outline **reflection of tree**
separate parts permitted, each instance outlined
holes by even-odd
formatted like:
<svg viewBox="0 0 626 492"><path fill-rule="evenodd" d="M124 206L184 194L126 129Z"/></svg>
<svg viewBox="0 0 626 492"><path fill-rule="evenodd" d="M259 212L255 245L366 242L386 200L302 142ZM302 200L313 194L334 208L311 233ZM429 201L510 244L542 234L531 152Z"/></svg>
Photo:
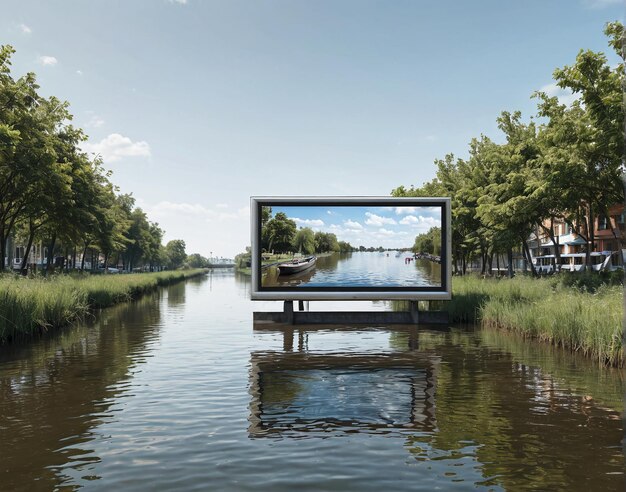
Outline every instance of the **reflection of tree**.
<svg viewBox="0 0 626 492"><path fill-rule="evenodd" d="M123 390L120 384L129 379L130 369L138 363L138 356L145 354L147 345L160 335L158 329L160 317L159 302L165 291L161 290L138 301L105 309L94 319L83 325L69 328L27 346L5 347L0 374L0 442L2 446L2 469L9 473L0 473L0 482L5 490L17 490L38 478L41 490L53 490L63 481L62 468L77 461L86 464L99 461L98 457L89 455L93 429L103 421L102 415ZM184 284L175 284L167 288L169 305L184 298L176 294Z"/></svg>
<svg viewBox="0 0 626 492"><path fill-rule="evenodd" d="M437 376L437 414L438 432L428 436L417 436L407 439L407 447L417 460L458 460L465 454L474 455L482 465L482 474L487 480L483 485L499 485L508 490L532 489L553 490L595 489L600 490L623 490L624 476L608 474L624 467L624 457L618 453L621 430L617 413L585 403L578 395L559 390L554 378L537 368L520 363L503 350L480 343L477 337L455 331L441 334L429 332L420 333L420 346L435 350L443 361Z"/></svg>
<svg viewBox="0 0 626 492"><path fill-rule="evenodd" d="M431 261L424 259L416 259L414 263L417 269L421 271L425 278L431 282L436 285L441 285L441 264Z"/></svg>

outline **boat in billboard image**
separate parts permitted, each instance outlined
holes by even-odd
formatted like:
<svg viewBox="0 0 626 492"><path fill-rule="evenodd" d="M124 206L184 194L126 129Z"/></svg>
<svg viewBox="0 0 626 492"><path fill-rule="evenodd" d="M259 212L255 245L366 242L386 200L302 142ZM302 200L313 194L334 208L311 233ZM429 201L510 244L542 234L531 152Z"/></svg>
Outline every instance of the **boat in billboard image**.
<svg viewBox="0 0 626 492"><path fill-rule="evenodd" d="M291 275L303 272L308 270L314 268L317 260L316 256L310 256L303 258L297 258L289 262L282 263L277 265L277 267L280 276Z"/></svg>

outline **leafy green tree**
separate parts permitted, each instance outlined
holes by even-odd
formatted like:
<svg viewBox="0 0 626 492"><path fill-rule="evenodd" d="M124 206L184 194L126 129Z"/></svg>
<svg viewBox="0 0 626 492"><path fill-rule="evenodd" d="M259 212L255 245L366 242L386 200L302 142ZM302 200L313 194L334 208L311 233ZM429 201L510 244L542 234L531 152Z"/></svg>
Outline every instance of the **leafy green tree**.
<svg viewBox="0 0 626 492"><path fill-rule="evenodd" d="M66 105L61 103L59 109L51 105L58 102L53 98L46 100L39 95L35 75L31 72L16 80L10 74L10 58L14 51L11 46L0 46L0 269L4 269L5 247L7 239L27 208L40 198L42 180L46 179L47 172L53 180L59 175L55 173L56 157L53 140L56 136L55 127L64 116Z"/></svg>
<svg viewBox="0 0 626 492"><path fill-rule="evenodd" d="M329 252L337 252L340 250L337 238L335 234L318 231L314 234L315 247L315 251L320 253Z"/></svg>
<svg viewBox="0 0 626 492"><path fill-rule="evenodd" d="M439 256L441 255L441 228L437 227L432 227L428 232L417 235L414 243L413 250L416 253L426 253Z"/></svg>
<svg viewBox="0 0 626 492"><path fill-rule="evenodd" d="M279 253L285 253L291 250L297 227L295 222L287 217L285 213L280 212L267 222L265 229L267 236L268 244L267 251L275 251Z"/></svg>
<svg viewBox="0 0 626 492"><path fill-rule="evenodd" d="M308 228L302 228L298 230L294 237L293 246L293 250L299 252L306 254L311 254L315 252L315 244L314 233L312 229Z"/></svg>
<svg viewBox="0 0 626 492"><path fill-rule="evenodd" d="M205 268L209 267L209 260L198 253L193 253L195 254L188 255L184 264L190 268Z"/></svg>
<svg viewBox="0 0 626 492"><path fill-rule="evenodd" d="M557 99L548 97L545 93L536 93L539 100L539 115L549 120L543 125L540 135L544 149L543 178L546 188L554 193L558 200L558 209L576 233L588 242L586 264L590 269L590 252L595 248L594 226L595 218L601 214L608 216L609 205L624 201L624 190L620 178L623 172L624 141L623 137L624 121L623 101L624 71L623 53L621 49L624 32L623 26L618 22L606 24L605 33L609 38L609 43L623 60L615 67L610 66L605 55L587 50L580 51L574 64L555 71L554 77L560 87L568 89L581 97L568 107L559 103Z"/></svg>
<svg viewBox="0 0 626 492"><path fill-rule="evenodd" d="M182 267L187 257L185 250L186 245L184 240L176 239L178 240L172 240L167 243L165 247L165 252L166 256L167 266L170 269L176 269Z"/></svg>
<svg viewBox="0 0 626 492"><path fill-rule="evenodd" d="M339 252L350 252L354 251L355 248L348 242L342 241L338 241Z"/></svg>

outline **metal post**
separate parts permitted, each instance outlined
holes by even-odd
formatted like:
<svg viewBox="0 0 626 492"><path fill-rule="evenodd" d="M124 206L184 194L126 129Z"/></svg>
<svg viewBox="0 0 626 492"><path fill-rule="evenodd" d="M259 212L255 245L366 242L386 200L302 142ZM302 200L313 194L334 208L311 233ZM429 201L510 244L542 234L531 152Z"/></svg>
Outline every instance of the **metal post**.
<svg viewBox="0 0 626 492"><path fill-rule="evenodd" d="M284 301L284 307L283 311L284 317L284 322L288 324L293 324L293 318L294 320L293 311L293 301L288 300L290 301Z"/></svg>
<svg viewBox="0 0 626 492"><path fill-rule="evenodd" d="M419 322L419 319L418 302L416 301L409 301L409 310L412 322L416 324L420 323Z"/></svg>

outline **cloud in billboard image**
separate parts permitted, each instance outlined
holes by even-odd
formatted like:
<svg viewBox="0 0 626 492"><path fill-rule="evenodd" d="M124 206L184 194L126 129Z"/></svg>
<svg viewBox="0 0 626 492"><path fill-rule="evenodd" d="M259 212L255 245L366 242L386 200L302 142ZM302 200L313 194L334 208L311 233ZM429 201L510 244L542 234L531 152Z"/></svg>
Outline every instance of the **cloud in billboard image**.
<svg viewBox="0 0 626 492"><path fill-rule="evenodd" d="M396 206L369 204L291 204L274 203L260 205L260 229L258 249L261 268L261 289L304 289L423 288L442 288L442 249L445 244L442 231L443 206Z"/></svg>

